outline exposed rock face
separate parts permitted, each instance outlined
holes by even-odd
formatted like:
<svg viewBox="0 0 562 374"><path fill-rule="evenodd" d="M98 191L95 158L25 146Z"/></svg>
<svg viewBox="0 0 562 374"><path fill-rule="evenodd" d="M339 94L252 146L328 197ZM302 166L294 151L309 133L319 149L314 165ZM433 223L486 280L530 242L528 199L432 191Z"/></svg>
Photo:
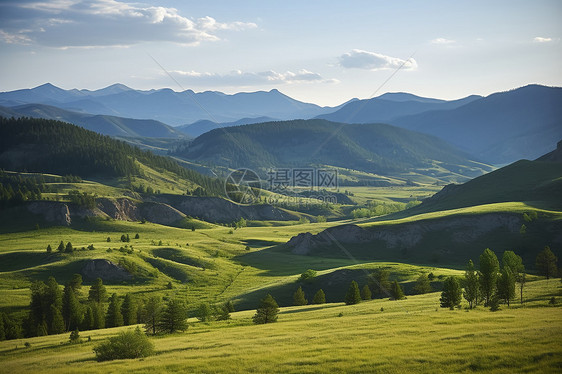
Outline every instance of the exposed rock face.
<svg viewBox="0 0 562 374"><path fill-rule="evenodd" d="M133 221L140 220L138 211L137 206L134 202L128 199L124 198L116 199L100 198L96 200L99 209L110 217L117 220Z"/></svg>
<svg viewBox="0 0 562 374"><path fill-rule="evenodd" d="M99 277L104 281L117 281L128 280L132 278L132 275L122 268L105 259L94 259L86 262L81 271L81 273L85 279L93 280Z"/></svg>
<svg viewBox="0 0 562 374"><path fill-rule="evenodd" d="M159 203L143 203L140 207L140 212L142 217L147 220L154 223L165 225L169 225L173 224L186 217L183 213L167 204Z"/></svg>
<svg viewBox="0 0 562 374"><path fill-rule="evenodd" d="M338 243L345 244L354 244L381 241L391 248L410 248L418 244L427 235L438 233L452 233L452 242L466 243L476 239L489 232L502 227L512 233L517 233L521 225L521 215L493 213L474 216L460 216L443 219L427 220L397 225L380 225L371 227L367 229L354 225L345 225L329 228L316 235L308 233L302 233L292 238L287 242L288 246L293 247L292 252L296 254L305 255L318 248Z"/></svg>
<svg viewBox="0 0 562 374"><path fill-rule="evenodd" d="M32 213L42 215L46 221L54 223L60 225L69 226L72 222L68 205L64 203L45 201L36 201L27 205L27 209Z"/></svg>
<svg viewBox="0 0 562 374"><path fill-rule="evenodd" d="M242 217L248 220L278 220L282 221L289 220L298 220L298 217L285 211L269 205L263 205L245 206L236 204L224 199L216 197L199 197L172 195L154 197L156 201L171 205L182 213L189 216L197 217L206 221L226 223L235 221Z"/></svg>

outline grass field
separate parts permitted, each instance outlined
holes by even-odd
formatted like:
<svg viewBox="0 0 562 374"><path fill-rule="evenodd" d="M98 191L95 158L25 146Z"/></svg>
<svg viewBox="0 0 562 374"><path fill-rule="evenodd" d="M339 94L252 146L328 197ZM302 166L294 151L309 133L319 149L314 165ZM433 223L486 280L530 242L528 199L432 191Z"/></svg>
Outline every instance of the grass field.
<svg viewBox="0 0 562 374"><path fill-rule="evenodd" d="M119 328L81 332L83 338L91 337L92 341L76 345L68 344L68 334L0 342L0 358L3 372L88 373L130 372L135 373L176 372L221 373L239 372L312 373L352 372L377 373L422 372L426 373L481 372L511 373L516 372L559 372L562 367L562 311L560 306L548 306L548 299L553 296L560 298L562 289L559 279L530 282L526 291L527 303L522 307L517 304L494 313L479 306L476 310L461 309L452 311L438 307L438 293L410 297L403 301L373 300L349 307L340 303L282 308L277 323L268 325L252 325L250 318L254 311L235 312L230 321L205 323L192 321L187 332L152 338L156 351L155 356L137 360L123 360L101 363L95 361L93 347L102 340L127 328Z"/></svg>

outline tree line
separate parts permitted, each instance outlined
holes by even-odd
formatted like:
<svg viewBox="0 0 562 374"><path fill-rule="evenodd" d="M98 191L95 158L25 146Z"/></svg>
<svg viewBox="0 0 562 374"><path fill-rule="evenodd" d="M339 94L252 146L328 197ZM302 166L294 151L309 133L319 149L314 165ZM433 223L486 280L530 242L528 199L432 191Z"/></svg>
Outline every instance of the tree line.
<svg viewBox="0 0 562 374"><path fill-rule="evenodd" d="M6 156L0 160L0 168L21 171L31 171L64 175L76 175L83 178L96 176L115 177L142 176L142 171L137 161L158 170L166 170L173 173L198 185L209 195L219 196L224 190L220 180L203 175L193 170L184 168L171 158L154 154L149 151L145 151L121 141L63 122L53 120L29 118L0 118L0 149L6 150L15 149L26 143L28 157L15 159Z"/></svg>

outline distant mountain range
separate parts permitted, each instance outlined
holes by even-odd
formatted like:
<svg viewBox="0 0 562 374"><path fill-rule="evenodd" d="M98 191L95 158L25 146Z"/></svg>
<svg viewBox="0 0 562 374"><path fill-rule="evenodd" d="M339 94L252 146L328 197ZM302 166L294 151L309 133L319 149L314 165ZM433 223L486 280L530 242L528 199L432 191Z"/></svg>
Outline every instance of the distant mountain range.
<svg viewBox="0 0 562 374"><path fill-rule="evenodd" d="M189 124L176 127L176 129L192 137L196 137L214 129L219 128L259 123L275 121L275 118L267 117L261 116L263 117L251 118L244 118L236 121L230 122L217 123L212 121L206 120L202 120Z"/></svg>
<svg viewBox="0 0 562 374"><path fill-rule="evenodd" d="M7 117L25 117L40 118L58 120L74 124L98 133L115 137L138 138L182 138L186 135L177 129L158 121L126 118L104 115L95 115L70 111L52 106L41 104L26 104L9 108L0 106L0 116Z"/></svg>
<svg viewBox="0 0 562 374"><path fill-rule="evenodd" d="M196 93L191 90L177 92L170 89L146 90L135 90L121 84L117 84L95 91L71 89L73 90L64 90L48 83L31 89L26 89L0 93L0 105L10 107L26 104L45 104L77 112L143 119L153 119L175 126L202 120L209 120L215 122L230 122L243 118L266 117L282 119L309 118L339 109L339 107L321 107L315 104L305 103L291 98L274 89L268 92L262 91L229 95L220 92L210 91Z"/></svg>
<svg viewBox="0 0 562 374"><path fill-rule="evenodd" d="M263 123L212 130L198 137L184 149L178 151L177 155L193 162L231 168L248 167L262 173L273 167L291 167L334 166L382 175L389 175L413 171L435 177L449 173L455 173L462 181L462 176L473 177L491 169L486 166L470 161L470 157L438 138L383 124L361 124L349 125L318 119Z"/></svg>
<svg viewBox="0 0 562 374"><path fill-rule="evenodd" d="M562 136L562 88L536 85L529 85L515 90L493 94L486 97L472 96L454 101L441 101L429 100L406 94L397 94L383 95L377 98L353 102L330 114L321 115L320 118L347 123L371 123L382 122L436 136L460 148L482 160L493 163L508 163L522 158L534 159L554 148Z"/></svg>

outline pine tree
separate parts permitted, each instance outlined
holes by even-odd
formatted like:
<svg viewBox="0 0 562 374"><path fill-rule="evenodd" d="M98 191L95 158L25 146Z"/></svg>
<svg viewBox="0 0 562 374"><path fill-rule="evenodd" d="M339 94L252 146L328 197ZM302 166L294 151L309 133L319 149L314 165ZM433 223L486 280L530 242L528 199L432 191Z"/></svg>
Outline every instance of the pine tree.
<svg viewBox="0 0 562 374"><path fill-rule="evenodd" d="M276 322L278 317L277 316L279 309L278 305L274 298L269 294L265 298L260 301L260 304L256 311L256 313L253 317L253 322L256 324L264 324Z"/></svg>
<svg viewBox="0 0 562 374"><path fill-rule="evenodd" d="M207 322L211 321L212 311L210 306L206 303L203 303L199 305L197 317L201 322Z"/></svg>
<svg viewBox="0 0 562 374"><path fill-rule="evenodd" d="M66 246L64 251L66 252L64 253L72 253L73 251L74 250L72 245L71 242L68 242Z"/></svg>
<svg viewBox="0 0 562 374"><path fill-rule="evenodd" d="M72 286L69 282L64 288L62 304L62 313L65 324L65 331L71 331L79 327L79 326L82 321L81 306L76 296Z"/></svg>
<svg viewBox="0 0 562 374"><path fill-rule="evenodd" d="M369 280L369 284L372 291L373 289L373 294L381 297L385 297L390 295L389 290L390 292L390 286L389 277L390 273L387 269L379 268L370 275Z"/></svg>
<svg viewBox="0 0 562 374"><path fill-rule="evenodd" d="M52 253L52 248L50 244L49 244L46 249L47 253Z"/></svg>
<svg viewBox="0 0 562 374"><path fill-rule="evenodd" d="M479 279L480 283L480 287L483 296L485 300L485 306L488 306L488 304L494 295L496 291L496 286L499 269L499 262L494 252L487 248L480 257L480 274Z"/></svg>
<svg viewBox="0 0 562 374"><path fill-rule="evenodd" d="M404 294L402 289L400 285L397 281L394 281L391 286L391 290L390 291L391 295L394 300L400 300L404 298Z"/></svg>
<svg viewBox="0 0 562 374"><path fill-rule="evenodd" d="M123 316L125 326L126 325L132 325L137 323L137 303L129 292L125 296L123 303L121 307L121 312Z"/></svg>
<svg viewBox="0 0 562 374"><path fill-rule="evenodd" d="M361 293L361 299L364 300L371 300L372 298L372 294L370 289L368 285L367 284L362 288Z"/></svg>
<svg viewBox="0 0 562 374"><path fill-rule="evenodd" d="M173 333L177 331L184 331L189 327L186 320L187 316L186 308L184 302L178 299L170 299L164 309L159 326L159 330L164 332Z"/></svg>
<svg viewBox="0 0 562 374"><path fill-rule="evenodd" d="M90 287L88 299L95 302L100 303L105 302L107 298L107 293L104 285L101 278L97 278L92 286Z"/></svg>
<svg viewBox="0 0 562 374"><path fill-rule="evenodd" d="M58 252L64 252L65 246L63 241L61 241L57 249Z"/></svg>
<svg viewBox="0 0 562 374"><path fill-rule="evenodd" d="M74 291L76 295L78 295L80 290L81 290L83 280L81 275L79 274L73 274L72 278L70 282L70 285Z"/></svg>
<svg viewBox="0 0 562 374"><path fill-rule="evenodd" d="M551 277L556 276L557 270L557 258L551 250L549 246L545 246L545 248L537 255L536 260L536 267L541 275L546 276L547 280Z"/></svg>
<svg viewBox="0 0 562 374"><path fill-rule="evenodd" d="M422 294L429 293L433 291L431 286L430 281L426 273L422 273L417 279L415 284L413 290L415 294Z"/></svg>
<svg viewBox="0 0 562 374"><path fill-rule="evenodd" d="M103 306L101 303L93 302L90 303L90 307L92 310L93 320L93 324L92 329L101 329L105 328L105 317L104 313Z"/></svg>
<svg viewBox="0 0 562 374"><path fill-rule="evenodd" d="M144 318L145 328L147 332L151 331L154 336L160 324L161 319L163 310L162 302L160 298L156 296L152 296L146 303L144 307Z"/></svg>
<svg viewBox="0 0 562 374"><path fill-rule="evenodd" d="M346 305L351 305L359 303L361 301L361 297L358 285L356 281L352 281L349 287L345 297L345 301Z"/></svg>
<svg viewBox="0 0 562 374"><path fill-rule="evenodd" d="M39 336L47 336L48 334L48 327L46 321L43 321L37 325L36 335Z"/></svg>
<svg viewBox="0 0 562 374"><path fill-rule="evenodd" d="M312 302L312 304L322 304L326 303L326 299L324 291L321 289L319 289L314 296Z"/></svg>
<svg viewBox="0 0 562 374"><path fill-rule="evenodd" d="M106 316L106 327L110 328L115 327L123 326L124 322L123 320L123 316L121 313L121 301L118 297L116 293L113 293L109 300L109 304Z"/></svg>
<svg viewBox="0 0 562 374"><path fill-rule="evenodd" d="M515 296L515 278L511 270L508 266L504 266L502 270L501 274L497 282L497 294L498 298L503 300L509 307L511 298L512 300Z"/></svg>
<svg viewBox="0 0 562 374"><path fill-rule="evenodd" d="M460 304L461 300L461 289L460 285L458 281L455 277L449 276L445 281L443 285L443 290L441 295L440 302L441 307L447 307L451 309L451 311L455 307Z"/></svg>
<svg viewBox="0 0 562 374"><path fill-rule="evenodd" d="M472 260L469 260L465 274L464 282L465 282L464 293L464 297L468 302L471 310L477 303L479 288L478 276L477 275Z"/></svg>
<svg viewBox="0 0 562 374"><path fill-rule="evenodd" d="M93 311L91 305L86 305L85 310L84 317L82 321L81 328L82 331L92 330L94 327L94 318Z"/></svg>
<svg viewBox="0 0 562 374"><path fill-rule="evenodd" d="M65 326L63 317L61 313L60 309L56 308L54 304L51 304L50 308L51 322L49 328L49 333L52 334L59 334L65 331Z"/></svg>
<svg viewBox="0 0 562 374"><path fill-rule="evenodd" d="M308 300L306 298L304 291L303 291L301 286L299 286L299 287L295 292L293 295L293 299L294 305L299 306L305 305L308 304Z"/></svg>

